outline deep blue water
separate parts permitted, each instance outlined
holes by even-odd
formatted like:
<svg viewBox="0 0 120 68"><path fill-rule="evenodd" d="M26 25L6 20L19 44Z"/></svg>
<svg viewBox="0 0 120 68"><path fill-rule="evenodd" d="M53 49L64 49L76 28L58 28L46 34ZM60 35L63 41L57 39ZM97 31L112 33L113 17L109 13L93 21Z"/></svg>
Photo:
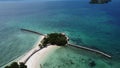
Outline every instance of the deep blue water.
<svg viewBox="0 0 120 68"><path fill-rule="evenodd" d="M0 53L1 51L0 60L0 65L2 65L10 61L21 55L30 49L34 43L37 39L38 36L33 34L25 33L20 31L20 28L25 28L30 29L44 33L59 32L65 32L70 38L72 43L90 47L93 48L98 49L112 55L113 57L112 61L115 62L120 62L120 16L119 11L120 13L119 5L120 1L113 1L107 4L89 4L89 1L50 1L48 2L9 2L1 2L0 5Z"/></svg>

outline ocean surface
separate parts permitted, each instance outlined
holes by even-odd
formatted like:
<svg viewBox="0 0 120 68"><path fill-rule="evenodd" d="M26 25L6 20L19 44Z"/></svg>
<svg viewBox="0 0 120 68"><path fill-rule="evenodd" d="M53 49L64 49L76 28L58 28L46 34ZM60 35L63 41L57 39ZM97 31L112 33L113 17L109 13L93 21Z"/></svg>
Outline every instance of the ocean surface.
<svg viewBox="0 0 120 68"><path fill-rule="evenodd" d="M106 4L89 4L89 0L84 0L86 1L81 0L83 1L56 1L36 2L0 2L0 66L2 66L19 57L31 49L38 38L38 35L20 31L21 28L23 28L37 31L43 33L43 34L55 32L63 32L67 34L70 39L70 42L74 44L85 46L100 50L109 54L112 56L112 59L108 59L104 57L94 53L85 51L85 50L75 48L71 47L66 47L56 50L54 54L49 57L47 62L43 64L43 68L119 68L120 66L120 12L120 5L120 1L118 0L113 0L113 1ZM95 66L91 67L89 63L90 62L95 61Z"/></svg>

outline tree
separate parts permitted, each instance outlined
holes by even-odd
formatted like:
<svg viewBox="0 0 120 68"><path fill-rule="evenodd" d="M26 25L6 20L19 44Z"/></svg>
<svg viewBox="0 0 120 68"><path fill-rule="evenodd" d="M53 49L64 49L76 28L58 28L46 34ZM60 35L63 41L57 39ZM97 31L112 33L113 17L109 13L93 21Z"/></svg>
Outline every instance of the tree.
<svg viewBox="0 0 120 68"><path fill-rule="evenodd" d="M62 46L66 45L68 41L66 36L64 34L60 33L50 33L52 34L48 34L47 37L44 38L42 42L43 46L47 46L47 44L57 45Z"/></svg>
<svg viewBox="0 0 120 68"><path fill-rule="evenodd" d="M8 66L4 67L7 68L11 68Z"/></svg>
<svg viewBox="0 0 120 68"><path fill-rule="evenodd" d="M19 68L19 66L17 62L13 62L10 66L6 66L5 68Z"/></svg>
<svg viewBox="0 0 120 68"><path fill-rule="evenodd" d="M5 68L27 68L27 66L22 62L21 61L20 66L17 62L13 62L13 64L12 62L10 66L6 66Z"/></svg>
<svg viewBox="0 0 120 68"><path fill-rule="evenodd" d="M19 68L19 66L17 62L13 62L11 65L11 68Z"/></svg>
<svg viewBox="0 0 120 68"><path fill-rule="evenodd" d="M22 61L19 66L19 68L27 68L27 67Z"/></svg>

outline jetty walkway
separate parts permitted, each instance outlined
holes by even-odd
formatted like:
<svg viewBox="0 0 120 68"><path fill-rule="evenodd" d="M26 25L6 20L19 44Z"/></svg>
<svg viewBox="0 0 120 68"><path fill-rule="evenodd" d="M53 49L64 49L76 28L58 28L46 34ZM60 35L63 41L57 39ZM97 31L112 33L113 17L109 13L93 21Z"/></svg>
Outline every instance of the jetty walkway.
<svg viewBox="0 0 120 68"><path fill-rule="evenodd" d="M112 58L113 57L101 51L94 49L82 46L78 45L71 44L69 43L68 45L79 48L90 51L100 54L108 58Z"/></svg>
<svg viewBox="0 0 120 68"><path fill-rule="evenodd" d="M24 31L36 34L46 36L44 34L31 30L21 28L21 29L19 30Z"/></svg>

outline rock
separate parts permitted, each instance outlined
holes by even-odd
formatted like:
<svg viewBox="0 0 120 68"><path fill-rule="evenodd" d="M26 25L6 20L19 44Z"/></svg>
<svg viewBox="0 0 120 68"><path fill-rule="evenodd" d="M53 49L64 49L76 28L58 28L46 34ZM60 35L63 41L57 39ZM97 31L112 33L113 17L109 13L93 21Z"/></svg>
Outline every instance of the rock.
<svg viewBox="0 0 120 68"><path fill-rule="evenodd" d="M90 61L89 64L90 68L91 67L97 66L96 65L95 61Z"/></svg>

